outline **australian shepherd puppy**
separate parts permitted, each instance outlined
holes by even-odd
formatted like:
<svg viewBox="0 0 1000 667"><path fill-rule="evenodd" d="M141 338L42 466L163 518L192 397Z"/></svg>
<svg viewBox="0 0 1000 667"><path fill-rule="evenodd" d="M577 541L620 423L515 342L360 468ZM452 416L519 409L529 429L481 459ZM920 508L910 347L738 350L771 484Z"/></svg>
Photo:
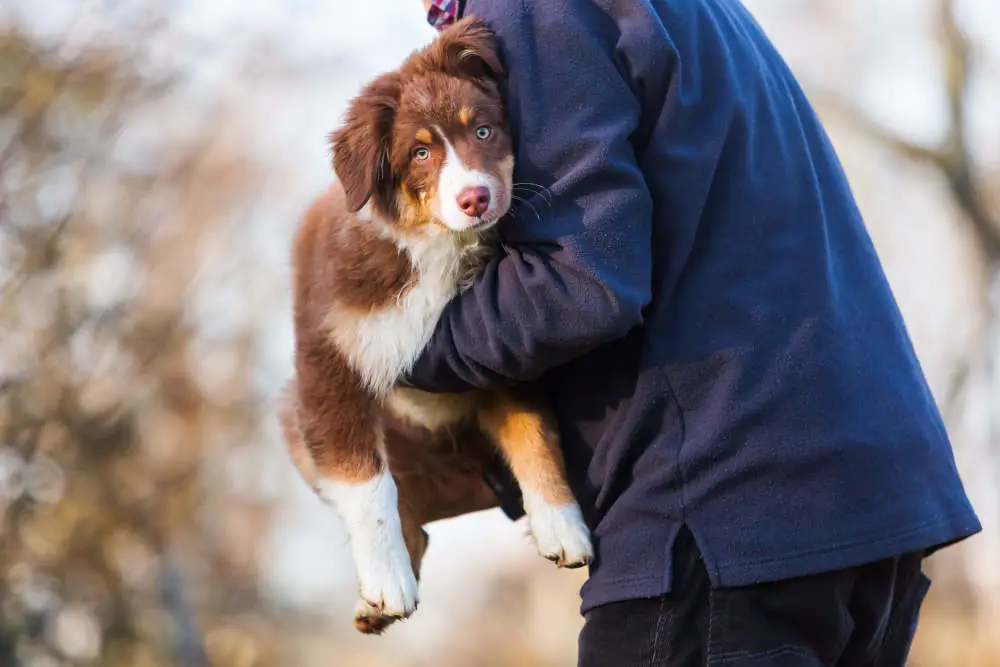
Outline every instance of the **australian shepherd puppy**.
<svg viewBox="0 0 1000 667"><path fill-rule="evenodd" d="M522 391L445 395L395 387L430 338L444 306L469 283L494 246L489 242L492 228L508 211L512 198L514 157L498 86L502 71L492 35L481 22L468 18L450 27L427 47L412 54L401 67L374 80L351 102L344 124L331 136L338 183L315 201L302 220L294 244L295 379L286 387L281 412L286 439L297 466L319 495L333 506L347 527L360 590L355 626L363 632L379 632L394 619L408 617L418 605L417 572L427 541L419 513L410 511L416 498L402 504L386 450L392 422L416 429L407 446L431 446L447 433L454 443L478 433L500 448L520 486L532 535L541 554L563 567L580 567L593 558L589 533L568 484L556 431L542 399Z"/></svg>

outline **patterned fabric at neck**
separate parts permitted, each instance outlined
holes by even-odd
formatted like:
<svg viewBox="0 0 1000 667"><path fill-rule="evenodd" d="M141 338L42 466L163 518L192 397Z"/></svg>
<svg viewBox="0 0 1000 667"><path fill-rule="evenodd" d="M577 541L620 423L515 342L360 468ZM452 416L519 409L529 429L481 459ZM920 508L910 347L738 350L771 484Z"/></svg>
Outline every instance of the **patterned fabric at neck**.
<svg viewBox="0 0 1000 667"><path fill-rule="evenodd" d="M456 21L459 7L458 0L431 0L427 17L430 24L439 31L442 30Z"/></svg>

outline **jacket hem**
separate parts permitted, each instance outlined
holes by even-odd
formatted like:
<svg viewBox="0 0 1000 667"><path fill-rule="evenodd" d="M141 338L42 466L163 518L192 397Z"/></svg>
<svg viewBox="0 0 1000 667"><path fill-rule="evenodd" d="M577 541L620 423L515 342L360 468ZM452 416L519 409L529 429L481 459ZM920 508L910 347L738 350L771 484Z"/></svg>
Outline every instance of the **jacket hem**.
<svg viewBox="0 0 1000 667"><path fill-rule="evenodd" d="M786 557L743 562L735 562L708 567L712 588L730 588L765 583L854 567L915 551L931 552L966 539L982 531L982 527L974 512L965 512L924 524L880 539L864 540L822 549L801 551ZM668 572L667 576L659 575L632 577L618 577L585 583L580 611L584 615L597 606L634 599L652 598L668 594L671 589L672 573ZM673 530L667 539L669 555L677 531Z"/></svg>

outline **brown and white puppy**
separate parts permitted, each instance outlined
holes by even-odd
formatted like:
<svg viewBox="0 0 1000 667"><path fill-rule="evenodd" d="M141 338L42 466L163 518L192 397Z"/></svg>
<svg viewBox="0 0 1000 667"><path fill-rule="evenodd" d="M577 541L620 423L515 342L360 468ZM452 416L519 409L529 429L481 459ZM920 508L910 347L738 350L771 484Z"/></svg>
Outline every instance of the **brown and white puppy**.
<svg viewBox="0 0 1000 667"><path fill-rule="evenodd" d="M411 55L399 69L376 78L352 101L344 125L333 134L334 166L339 182L314 203L301 222L294 244L296 379L288 386L280 417L296 464L319 495L334 506L348 529L361 595L355 623L362 632L378 632L395 619L411 615L418 602L416 571L427 542L421 524L437 516L418 498L403 498L389 465L401 431L393 423L411 429L407 446L434 446L445 436L452 443L482 433L503 451L521 487L531 532L542 555L565 567L581 567L593 558L589 532L567 483L559 442L543 401L522 391L441 395L394 387L427 343L446 303L468 284L492 249L490 230L510 208L514 158L496 78L503 75L491 33L477 20L467 18L444 31L431 45ZM413 494L427 493L426 486L410 485Z"/></svg>

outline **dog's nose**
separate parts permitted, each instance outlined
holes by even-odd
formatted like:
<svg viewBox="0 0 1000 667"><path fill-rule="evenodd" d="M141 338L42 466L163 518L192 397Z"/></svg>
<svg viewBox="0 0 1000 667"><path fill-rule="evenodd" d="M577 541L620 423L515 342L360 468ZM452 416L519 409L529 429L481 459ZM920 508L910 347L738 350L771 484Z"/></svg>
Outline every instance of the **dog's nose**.
<svg viewBox="0 0 1000 667"><path fill-rule="evenodd" d="M477 217L482 215L488 210L490 202L490 194L489 189L483 186L476 186L463 188L457 196L457 203L461 210L467 215L473 217Z"/></svg>

